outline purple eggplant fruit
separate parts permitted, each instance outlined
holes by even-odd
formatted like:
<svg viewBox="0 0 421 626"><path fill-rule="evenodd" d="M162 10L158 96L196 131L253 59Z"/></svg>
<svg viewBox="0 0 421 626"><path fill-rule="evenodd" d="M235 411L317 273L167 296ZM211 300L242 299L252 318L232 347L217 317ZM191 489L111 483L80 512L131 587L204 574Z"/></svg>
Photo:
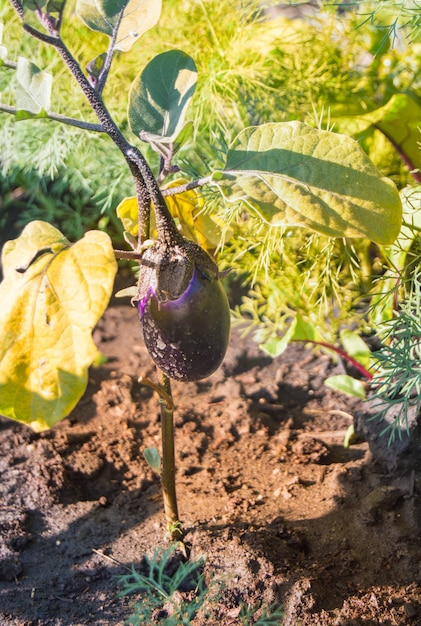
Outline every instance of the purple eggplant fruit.
<svg viewBox="0 0 421 626"><path fill-rule="evenodd" d="M178 234L170 240L159 240L144 252L142 257L137 300L145 345L157 366L170 378L181 381L195 381L206 377L213 373L221 364L227 349L230 331L230 311L228 299L220 280L221 276L215 263L203 249Z"/></svg>

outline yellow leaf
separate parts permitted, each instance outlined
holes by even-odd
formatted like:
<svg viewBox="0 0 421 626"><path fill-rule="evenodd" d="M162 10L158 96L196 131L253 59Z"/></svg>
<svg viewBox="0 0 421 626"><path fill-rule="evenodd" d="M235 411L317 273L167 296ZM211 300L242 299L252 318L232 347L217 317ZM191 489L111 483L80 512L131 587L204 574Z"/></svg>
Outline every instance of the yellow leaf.
<svg viewBox="0 0 421 626"><path fill-rule="evenodd" d="M138 235L138 203L136 197L126 197L121 201L117 207L116 211L117 215L122 222L125 231L129 232L132 236L137 237Z"/></svg>
<svg viewBox="0 0 421 626"><path fill-rule="evenodd" d="M181 233L188 239L197 243L209 253L213 255L221 239L222 230L214 218L204 212L204 200L199 191L194 189L172 196L166 196L166 203L172 216L178 221ZM116 208L117 215L122 222L124 229L134 237L138 237L138 203L136 197L125 197ZM187 183L186 179L180 178L168 184L165 189L177 187ZM150 238L157 237L154 215L151 213Z"/></svg>
<svg viewBox="0 0 421 626"><path fill-rule="evenodd" d="M138 233L138 202L137 197L133 196L124 198L119 204L116 210L117 215L122 222L125 231L137 239ZM156 230L154 214L151 214L150 229L150 233L149 237L152 238L156 237Z"/></svg>
<svg viewBox="0 0 421 626"><path fill-rule="evenodd" d="M212 217L204 212L204 200L200 193L197 189L193 189L173 196L168 196L166 200L168 207L173 217L178 219L180 224L181 230L184 236L198 244L210 254L214 253L221 239L221 229L215 222ZM169 184L165 189L176 187L187 183L186 179L177 179Z"/></svg>
<svg viewBox="0 0 421 626"><path fill-rule="evenodd" d="M0 343L0 414L27 424L37 431L48 429L71 412L86 389L88 368L97 358L98 352L90 334L108 304L116 271L116 262L108 234L98 231L89 231L78 243L70 244L57 229L44 222L36 221L29 224L18 239L6 243L3 251L4 279L0 285L0 327L2 331Z"/></svg>

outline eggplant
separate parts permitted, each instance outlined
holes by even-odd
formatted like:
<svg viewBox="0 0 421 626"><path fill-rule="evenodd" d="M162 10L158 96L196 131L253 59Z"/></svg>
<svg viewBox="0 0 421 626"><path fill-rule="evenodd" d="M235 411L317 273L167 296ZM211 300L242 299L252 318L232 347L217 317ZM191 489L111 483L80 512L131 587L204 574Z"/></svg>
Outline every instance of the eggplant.
<svg viewBox="0 0 421 626"><path fill-rule="evenodd" d="M144 342L151 357L158 367L170 378L181 381L195 381L209 376L221 365L227 349L230 333L230 309L228 299L221 282L221 276L215 263L207 253L197 245L183 238L178 237L176 241L158 241L145 251L142 257L137 299Z"/></svg>

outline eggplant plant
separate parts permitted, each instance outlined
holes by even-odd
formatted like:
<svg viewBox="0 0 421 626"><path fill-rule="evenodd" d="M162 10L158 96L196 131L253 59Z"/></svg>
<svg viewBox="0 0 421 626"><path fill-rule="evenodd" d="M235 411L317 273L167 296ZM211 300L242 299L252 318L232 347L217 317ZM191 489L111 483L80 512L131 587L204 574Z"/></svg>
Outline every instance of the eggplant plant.
<svg viewBox="0 0 421 626"><path fill-rule="evenodd" d="M204 217L200 208L204 193L211 191L218 204L234 208L249 221L252 217L276 232L290 226L333 239L367 239L381 245L391 245L400 231L402 206L395 183L380 174L356 141L347 135L314 128L300 121L272 122L243 128L227 148L222 167L210 167L204 176L188 180L178 179L177 153L187 145L194 154L196 129L187 115L199 75L192 57L175 48L152 57L135 79L128 94L127 118L118 123L107 107L104 97L115 59L129 50L159 22L162 6L160 0L76 0L76 14L71 14L65 0L10 0L26 36L55 50L86 98L89 110L98 120L93 122L56 113L51 108L52 75L26 58L11 59L6 45L0 46L0 63L5 72L14 72L16 89L6 92L12 103L1 102L0 110L28 123L63 124L85 131L88 143L93 134L103 133L119 151L136 195L122 199L116 213L123 223L128 250L114 250L110 236L104 231L92 230L72 244L58 229L40 219L29 223L18 238L5 243L2 254L3 281L0 285L0 413L42 432L69 415L86 389L88 370L98 355L91 332L109 303L117 267L116 259L128 259L139 264L139 283L130 293L137 304L144 343L157 368L157 382L145 381L161 395L162 457L154 450L144 451L148 462L160 472L167 523L172 540L182 538L176 495L173 414L171 381L196 381L208 376L220 366L229 343L230 311L222 281L227 271L219 271L215 258L217 224L213 224L213 233L196 231L196 224ZM84 68L65 40L65 21L78 19L98 35L98 47L108 37L108 48L98 50ZM289 338L309 340L307 325L294 322ZM70 41L76 50L79 41Z"/></svg>

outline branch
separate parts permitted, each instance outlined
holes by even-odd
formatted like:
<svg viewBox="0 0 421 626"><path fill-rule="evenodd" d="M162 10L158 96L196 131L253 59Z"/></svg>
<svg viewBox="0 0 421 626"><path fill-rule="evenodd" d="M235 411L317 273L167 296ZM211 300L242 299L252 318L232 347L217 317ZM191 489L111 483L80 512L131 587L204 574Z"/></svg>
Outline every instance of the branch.
<svg viewBox="0 0 421 626"><path fill-rule="evenodd" d="M100 92L93 87L61 37L48 35L41 33L24 22L23 7L19 0L10 0L11 4L15 8L22 22L23 29L37 39L54 47L79 85L100 122L102 131L106 132L120 150L129 166L135 181L139 206L139 221L144 220L139 231L139 240L147 231L149 205L152 200L156 213L157 223L165 241L173 243L180 240L180 235L166 205L158 184L148 164L140 151L129 143L111 116L104 103Z"/></svg>
<svg viewBox="0 0 421 626"><path fill-rule="evenodd" d="M0 66L16 70L17 68L17 63L6 59L3 59Z"/></svg>
<svg viewBox="0 0 421 626"><path fill-rule="evenodd" d="M60 38L55 35L50 35L39 31L23 21L23 28L28 34L42 42L52 46L57 47L57 44L60 43Z"/></svg>
<svg viewBox="0 0 421 626"><path fill-rule="evenodd" d="M120 12L118 19L113 29L112 36L108 48L106 56L103 67L100 73L98 80L97 89L99 93L102 93L106 83L109 73L114 55L116 42L119 28L124 14L124 8Z"/></svg>
<svg viewBox="0 0 421 626"><path fill-rule="evenodd" d="M140 262L142 258L142 253L134 251L128 250L122 250L114 249L114 254L117 259L132 260L136 261L140 263Z"/></svg>
<svg viewBox="0 0 421 626"><path fill-rule="evenodd" d="M101 93L92 86L63 40L59 37L47 35L37 30L24 22L24 14L22 5L19 0L10 0L22 22L23 29L36 39L50 45L55 48L82 90L100 122L102 132L107 133L122 153L129 166L136 183L140 212L146 215L149 205L149 196L160 196L164 202L157 183L143 155L138 150L135 162L128 155L134 149L123 135L111 116L102 99ZM148 183L144 179L144 173L147 173Z"/></svg>
<svg viewBox="0 0 421 626"><path fill-rule="evenodd" d="M211 176L207 176L197 180L189 182L185 184L163 190L162 191L162 196L171 196L180 194L185 192L205 185L211 183Z"/></svg>
<svg viewBox="0 0 421 626"><path fill-rule="evenodd" d="M95 124L72 118L59 114L51 112L45 112L47 118L56 121L72 126L85 130L95 132L105 132L102 126L98 124ZM16 115L20 111L14 107L0 103L0 111L14 115ZM40 117L37 119L45 119L44 117Z"/></svg>
<svg viewBox="0 0 421 626"><path fill-rule="evenodd" d="M130 145L130 149L126 153L125 157L138 167L150 195L150 199L154 205L157 229L159 234L162 234L163 240L171 245L181 240L182 238L169 211L164 199L163 195L152 172L138 149Z"/></svg>

